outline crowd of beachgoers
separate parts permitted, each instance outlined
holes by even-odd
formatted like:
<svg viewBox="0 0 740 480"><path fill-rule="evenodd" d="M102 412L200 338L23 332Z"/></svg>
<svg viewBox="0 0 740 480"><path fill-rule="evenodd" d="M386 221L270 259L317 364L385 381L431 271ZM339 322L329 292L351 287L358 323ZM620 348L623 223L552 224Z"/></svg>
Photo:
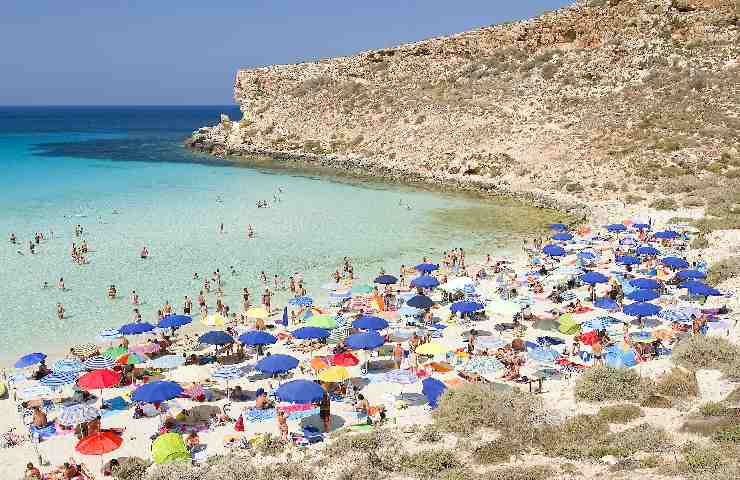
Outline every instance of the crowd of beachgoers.
<svg viewBox="0 0 740 480"><path fill-rule="evenodd" d="M237 309L224 303L220 270L206 277L194 304L188 295L178 308L167 301L157 312L157 322L142 322L135 291L130 294L134 312L132 322L96 333L95 342L72 345L62 357L31 351L4 370L2 444L8 476L51 479L91 478L110 474L124 458L139 457L160 464L177 461L204 462L209 456L253 448L275 436L298 448L311 447L339 427L362 432L388 422L423 422L447 390L473 383L493 383L504 389L520 389L537 394L596 365L629 368L670 356L675 345L690 336L716 334L732 329L725 300L732 295L706 284L708 263L688 247L694 231L688 225L655 225L631 219L600 226L551 224L547 235L523 241L521 253L511 257L487 256L473 261L459 247L392 272L381 271L366 280L356 274L350 257L345 257L323 286L305 285L299 273L288 277L289 301L274 306L270 284L279 289L281 280L261 274L264 291L258 304L253 304L246 288ZM107 295L119 295L112 285ZM74 234L83 237L82 226Z"/></svg>

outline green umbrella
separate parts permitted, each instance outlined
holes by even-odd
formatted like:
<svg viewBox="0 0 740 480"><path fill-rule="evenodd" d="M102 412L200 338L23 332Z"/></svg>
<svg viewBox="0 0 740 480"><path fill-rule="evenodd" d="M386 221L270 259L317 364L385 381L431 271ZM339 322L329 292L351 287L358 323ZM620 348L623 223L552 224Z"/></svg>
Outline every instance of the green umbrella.
<svg viewBox="0 0 740 480"><path fill-rule="evenodd" d="M332 316L328 315L314 315L308 319L305 323L306 326L319 328L326 329L334 329L337 325L336 320Z"/></svg>
<svg viewBox="0 0 740 480"><path fill-rule="evenodd" d="M109 348L102 354L114 360L118 359L118 358L127 353L128 353L128 349L122 346L117 346Z"/></svg>
<svg viewBox="0 0 740 480"><path fill-rule="evenodd" d="M152 444L151 450L154 463L161 464L177 461L190 461L190 454L180 433L165 433L156 438Z"/></svg>

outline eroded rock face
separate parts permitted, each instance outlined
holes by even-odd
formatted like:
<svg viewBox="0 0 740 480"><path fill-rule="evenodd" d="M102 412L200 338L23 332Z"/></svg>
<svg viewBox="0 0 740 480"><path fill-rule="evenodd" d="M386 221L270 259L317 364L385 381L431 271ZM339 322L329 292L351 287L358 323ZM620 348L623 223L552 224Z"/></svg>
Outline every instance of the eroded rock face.
<svg viewBox="0 0 740 480"><path fill-rule="evenodd" d="M291 65L280 65L238 71L233 90L244 117L238 121L222 115L219 125L194 132L190 146L218 154L267 154L288 158L317 159L340 168L372 168L378 172L402 172L430 178L458 177L519 190L557 191L567 184L578 196L617 195L628 184L637 188L650 177L641 173L642 166L692 164L692 175L703 175L704 168L725 151L737 149L739 52L734 0L688 0L689 10L674 0L590 0L522 22L487 27L463 33L351 56Z"/></svg>

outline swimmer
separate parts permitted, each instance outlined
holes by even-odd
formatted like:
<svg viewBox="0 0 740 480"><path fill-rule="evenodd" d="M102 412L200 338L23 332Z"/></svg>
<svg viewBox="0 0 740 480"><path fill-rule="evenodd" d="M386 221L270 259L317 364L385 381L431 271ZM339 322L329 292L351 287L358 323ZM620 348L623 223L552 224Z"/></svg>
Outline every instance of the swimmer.
<svg viewBox="0 0 740 480"><path fill-rule="evenodd" d="M45 280L42 284L42 289L47 289L49 286L48 282L46 281Z"/></svg>
<svg viewBox="0 0 740 480"><path fill-rule="evenodd" d="M138 305L140 304L140 300L139 296L135 290L132 290L131 295L131 301L132 305Z"/></svg>
<svg viewBox="0 0 740 480"><path fill-rule="evenodd" d="M196 272L194 272L193 275L193 280L199 280L199 274Z"/></svg>
<svg viewBox="0 0 740 480"><path fill-rule="evenodd" d="M114 299L116 298L117 292L115 285L111 284L108 289L108 295L109 299Z"/></svg>
<svg viewBox="0 0 740 480"><path fill-rule="evenodd" d="M15 234L16 233L11 233L9 239L9 240L11 244L16 244L17 242L17 238Z"/></svg>
<svg viewBox="0 0 740 480"><path fill-rule="evenodd" d="M238 273L234 266L230 266L230 269L232 276L237 276L238 274Z"/></svg>
<svg viewBox="0 0 740 480"><path fill-rule="evenodd" d="M64 291L66 290L64 280L63 278L60 278L58 284L58 286L59 290Z"/></svg>
<svg viewBox="0 0 740 480"><path fill-rule="evenodd" d="M59 320L64 320L65 310L62 304L61 303L57 303L57 315Z"/></svg>
<svg viewBox="0 0 740 480"><path fill-rule="evenodd" d="M254 236L254 230L251 224L249 224L247 230L247 237L249 238L253 238Z"/></svg>
<svg viewBox="0 0 740 480"><path fill-rule="evenodd" d="M219 229L219 233L222 234L224 233L224 224L222 223L220 223Z"/></svg>
<svg viewBox="0 0 740 480"><path fill-rule="evenodd" d="M145 245L140 252L140 257L141 259L145 259L148 258L149 254L149 251L147 247Z"/></svg>

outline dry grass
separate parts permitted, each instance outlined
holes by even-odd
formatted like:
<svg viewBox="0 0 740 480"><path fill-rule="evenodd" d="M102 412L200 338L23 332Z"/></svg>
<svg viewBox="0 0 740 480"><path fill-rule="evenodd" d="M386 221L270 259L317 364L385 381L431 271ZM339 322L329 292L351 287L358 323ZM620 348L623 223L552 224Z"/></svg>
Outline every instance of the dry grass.
<svg viewBox="0 0 740 480"><path fill-rule="evenodd" d="M735 359L740 353L740 348L726 339L719 337L712 337L701 335L696 335L682 340L674 347L672 357L673 362L679 365L692 370L702 369L706 368L711 369L728 369L733 363Z"/></svg>
<svg viewBox="0 0 740 480"><path fill-rule="evenodd" d="M656 381L656 392L661 395L671 398L678 399L686 399L698 396L698 384L695 372L679 368L674 368L662 374Z"/></svg>
<svg viewBox="0 0 740 480"><path fill-rule="evenodd" d="M575 388L575 395L577 399L595 402L617 400L638 400L651 390L650 382L646 379L640 377L634 370L626 369L618 369L610 367L597 367L588 369L577 381Z"/></svg>
<svg viewBox="0 0 740 480"><path fill-rule="evenodd" d="M627 423L643 416L644 414L639 406L628 404L616 405L603 407L598 411L598 416L602 418L609 423L621 423L619 424Z"/></svg>

